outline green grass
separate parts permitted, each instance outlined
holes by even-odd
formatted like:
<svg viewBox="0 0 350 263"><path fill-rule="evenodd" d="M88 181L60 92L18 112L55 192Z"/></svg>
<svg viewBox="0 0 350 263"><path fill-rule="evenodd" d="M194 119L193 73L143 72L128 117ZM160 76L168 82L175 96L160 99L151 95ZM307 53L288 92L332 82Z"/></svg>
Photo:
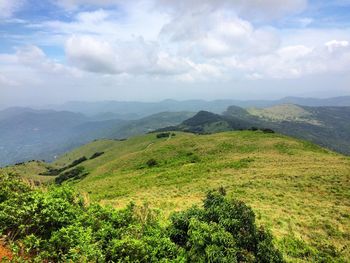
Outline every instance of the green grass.
<svg viewBox="0 0 350 263"><path fill-rule="evenodd" d="M241 131L220 133L209 135L198 135L177 132L175 137L157 139L155 133L131 138L125 141L101 140L92 142L63 156L53 164L62 167L83 156L88 158L96 152L105 152L95 159L81 163L90 172L86 178L73 184L77 190L89 194L91 200L117 207L123 207L132 200L138 203L147 202L150 206L161 209L165 217L172 212L200 203L207 190L224 186L230 196L243 200L253 208L257 216L258 222L267 225L277 238L276 243L282 250L287 260L294 262L309 262L312 255L319 256L325 254L330 255L339 262L350 261L350 158L326 150L313 144L277 134L267 134L260 132ZM157 165L149 167L146 162L151 159L156 160Z"/></svg>
<svg viewBox="0 0 350 263"><path fill-rule="evenodd" d="M303 122L312 124L317 125L323 125L311 115L313 114L303 108L297 105L289 104L283 104L265 108L261 109L255 108L251 108L247 111L252 115L257 116L264 119L272 121L292 121Z"/></svg>
<svg viewBox="0 0 350 263"><path fill-rule="evenodd" d="M40 174L46 171L47 171L47 167L51 166L50 165L41 161L30 161L21 164L0 168L0 171L7 173L13 173L21 175L23 178L31 181L43 183L47 183L53 181L55 177L53 176L41 176Z"/></svg>

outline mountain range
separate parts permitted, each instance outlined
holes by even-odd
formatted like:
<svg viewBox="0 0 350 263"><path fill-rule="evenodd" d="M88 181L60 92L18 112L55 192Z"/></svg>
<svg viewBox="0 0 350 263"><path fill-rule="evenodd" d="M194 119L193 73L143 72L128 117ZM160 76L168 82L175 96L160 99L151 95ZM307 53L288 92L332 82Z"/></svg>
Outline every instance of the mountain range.
<svg viewBox="0 0 350 263"><path fill-rule="evenodd" d="M52 161L59 155L74 148L99 138L109 138L120 139L137 134L145 133L163 127L180 123L194 114L189 112L167 112L159 113L143 118L136 120L128 120L96 118L96 116L88 117L80 113L65 111L41 110L36 110L25 108L12 108L0 112L0 166L21 162L34 159Z"/></svg>
<svg viewBox="0 0 350 263"><path fill-rule="evenodd" d="M169 99L158 102L134 102L112 101L87 102L77 101L73 101L58 105L48 105L43 108L59 111L66 111L79 112L89 116L99 115L103 114L113 116L113 118L124 119L135 119L161 112L172 112L185 111L196 112L203 110L217 113L221 113L226 110L229 106L233 105L245 108L252 107L268 107L283 104L293 104L316 107L317 106L350 106L350 96L343 96L341 97L337 97L324 99L292 97L287 97L276 100L236 100L232 99L208 101L202 100L192 100L178 101Z"/></svg>
<svg viewBox="0 0 350 263"><path fill-rule="evenodd" d="M104 102L71 102L61 105L52 105L45 109L14 107L0 111L0 166L36 159L52 161L59 155L76 147L100 138L124 139L131 136L145 133L171 126L170 129L190 131L198 133L211 133L221 131L249 129L253 127L271 129L280 133L311 141L327 148L346 154L350 154L349 110L350 96L325 99L319 99L290 97L274 101L245 101L227 100L205 101L200 100L184 101L165 100L157 103L108 101ZM296 104L285 103L291 102Z"/></svg>

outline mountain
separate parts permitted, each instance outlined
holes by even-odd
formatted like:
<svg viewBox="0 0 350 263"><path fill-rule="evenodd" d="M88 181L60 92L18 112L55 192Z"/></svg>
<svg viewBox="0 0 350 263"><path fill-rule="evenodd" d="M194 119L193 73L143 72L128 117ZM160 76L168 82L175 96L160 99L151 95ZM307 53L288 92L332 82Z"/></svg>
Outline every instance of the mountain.
<svg viewBox="0 0 350 263"><path fill-rule="evenodd" d="M261 120L261 125L265 125L278 132L295 137L311 141L320 145L344 154L350 155L350 107L311 107L292 105L288 104L267 108L260 110L253 109L247 111L257 117Z"/></svg>
<svg viewBox="0 0 350 263"><path fill-rule="evenodd" d="M91 201L120 208L133 201L137 204L146 204L159 210L160 215L168 215L173 211L181 210L196 204L200 204L206 190L224 187L229 196L242 200L254 209L258 223L268 226L276 238L275 242L288 262L313 262L320 260L326 262L348 262L350 255L348 234L350 230L349 205L350 161L349 157L335 153L308 142L273 133L265 133L261 131L236 131L205 135L177 132L150 134L130 138L126 140L97 140L65 154L51 164L32 162L5 168L0 171L5 172L15 171L27 178L50 180L69 185L88 196ZM56 178L39 174L59 174ZM211 115L213 121L221 121L216 115Z"/></svg>
<svg viewBox="0 0 350 263"><path fill-rule="evenodd" d="M88 116L93 116L99 114L108 112L111 113L117 113L123 119L132 119L144 117L162 112L177 112L181 111L196 112L200 110L206 110L219 113L226 109L229 105L233 105L231 100L217 100L213 101L195 100L182 101L170 100L165 100L158 102L134 102L112 101L90 102L81 102L77 101L73 102L69 102L62 105L50 105L46 107L56 110L65 110L82 113Z"/></svg>
<svg viewBox="0 0 350 263"><path fill-rule="evenodd" d="M55 155L81 145L79 142L68 142L67 139L72 135L71 130L75 126L83 123L88 120L84 115L70 112L40 111L25 111L0 120L0 165L1 165L33 159L39 159L52 160Z"/></svg>
<svg viewBox="0 0 350 263"><path fill-rule="evenodd" d="M3 120L15 117L15 116L26 113L44 113L55 112L52 110L45 110L41 109L39 110L26 107L9 107L11 108L7 108L0 111L0 120Z"/></svg>
<svg viewBox="0 0 350 263"><path fill-rule="evenodd" d="M196 100L178 101L169 99L158 102L134 102L112 101L89 102L75 101L70 102L60 105L49 105L45 107L47 108L60 111L66 111L79 112L88 116L105 115L109 115L114 114L117 119L123 119L127 120L131 119L135 119L157 113L170 111L171 112L185 111L196 112L203 110L215 113L221 113L226 110L229 106L234 105L245 108L256 107L268 107L281 104L296 104L306 106L350 106L350 96L345 96L343 97L339 97L323 99L310 98L288 97L277 100L236 100L232 99L207 101L203 100Z"/></svg>
<svg viewBox="0 0 350 263"><path fill-rule="evenodd" d="M232 130L243 130L251 128L253 124L247 120L237 117L229 117L216 114L206 111L200 111L194 116L184 121L180 124L176 126L172 126L159 129L156 131L180 131L197 133L201 134L205 134L218 132Z"/></svg>
<svg viewBox="0 0 350 263"><path fill-rule="evenodd" d="M173 113L169 112L161 113L138 120L133 120L105 119L106 116L99 120L96 116L92 117L88 117L80 113L64 111L42 110L35 110L27 108L12 108L0 112L0 166L35 159L50 161L54 160L56 156L95 139L102 138L123 138L133 135L145 133L159 128L171 125L175 125L192 116L194 114L187 112L181 112Z"/></svg>
<svg viewBox="0 0 350 263"><path fill-rule="evenodd" d="M287 103L292 104L296 104L300 105L313 107L330 106L335 106L339 107L344 106L350 106L350 96L340 96L342 97L337 97L321 99L313 98L290 97L287 97L280 100L278 104Z"/></svg>
<svg viewBox="0 0 350 263"><path fill-rule="evenodd" d="M280 133L298 138L307 140L341 153L350 155L350 107L311 107L289 104L284 104L265 108L251 108L245 109L235 106L231 106L221 115L203 111L200 112L191 118L176 126L166 127L158 130L161 131L173 130L205 134L223 131L249 129L260 129L269 132L275 131Z"/></svg>

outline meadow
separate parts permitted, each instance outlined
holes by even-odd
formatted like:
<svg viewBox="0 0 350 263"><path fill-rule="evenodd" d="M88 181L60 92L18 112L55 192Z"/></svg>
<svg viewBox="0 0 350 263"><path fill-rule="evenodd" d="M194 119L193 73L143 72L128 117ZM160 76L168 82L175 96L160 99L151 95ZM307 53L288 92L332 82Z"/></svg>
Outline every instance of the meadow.
<svg viewBox="0 0 350 263"><path fill-rule="evenodd" d="M166 225L168 216L173 212L186 209L195 204L200 204L208 190L224 187L229 197L241 200L253 208L258 223L267 226L274 234L277 247L282 251L286 260L290 262L299 262L322 261L325 257L334 259L334 262L347 262L350 258L350 158L330 151L308 142L277 134L271 134L258 131L239 131L204 135L196 135L188 133L177 132L172 136L160 138L153 134L135 137L122 141L112 140L97 140L64 155L53 164L54 167L63 167L84 156L89 160L79 164L89 173L84 179L66 182L90 199L90 201L119 208L125 207L131 200L137 204L145 204L159 210ZM95 152L104 152L95 159L89 159Z"/></svg>
<svg viewBox="0 0 350 263"><path fill-rule="evenodd" d="M179 133L169 138L157 139L155 134L131 138L125 141L102 140L91 143L63 156L55 164L62 166L82 156L90 156L95 152L105 152L101 157L82 163L89 173L85 179L75 183L76 189L89 195L91 200L117 207L123 207L132 200L140 204L146 202L152 207L158 208L163 212L165 217L171 213L201 202L205 191L223 186L230 196L243 200L252 207L257 215L258 222L265 224L272 230L287 258L296 262L305 260L313 253L333 253L337 256L349 259L350 208L350 159L307 142L276 134L265 134L261 132L240 131L220 133L209 135L195 135L187 133ZM154 158L156 165L149 167L146 162Z"/></svg>

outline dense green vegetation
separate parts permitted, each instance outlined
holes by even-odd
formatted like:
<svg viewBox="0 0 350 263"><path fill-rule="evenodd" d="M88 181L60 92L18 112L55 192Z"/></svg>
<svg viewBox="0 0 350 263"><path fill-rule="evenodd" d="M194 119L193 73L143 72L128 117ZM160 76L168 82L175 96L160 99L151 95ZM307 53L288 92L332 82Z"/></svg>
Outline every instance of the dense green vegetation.
<svg viewBox="0 0 350 263"><path fill-rule="evenodd" d="M66 187L50 188L45 191L29 187L13 174L0 174L0 232L12 246L16 254L13 260L31 262L53 261L58 262L196 262L284 262L281 253L274 247L272 234L262 228L258 228L255 223L255 216L252 210L242 202L225 198L223 189L219 192L209 192L204 201L203 208L195 206L183 212L173 213L168 225L161 225L156 211L149 209L146 205L138 207L131 203L125 208L121 210L116 210L110 207L103 207L97 204L87 204L83 197Z"/></svg>

